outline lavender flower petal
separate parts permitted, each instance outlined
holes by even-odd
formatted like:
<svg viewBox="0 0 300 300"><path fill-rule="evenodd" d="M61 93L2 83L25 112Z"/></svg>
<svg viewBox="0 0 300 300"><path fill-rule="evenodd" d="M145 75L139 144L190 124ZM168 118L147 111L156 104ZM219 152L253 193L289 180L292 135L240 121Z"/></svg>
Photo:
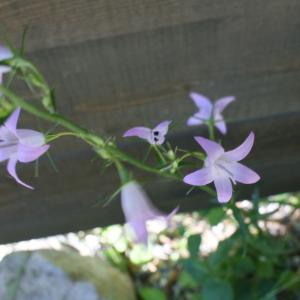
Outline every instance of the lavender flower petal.
<svg viewBox="0 0 300 300"><path fill-rule="evenodd" d="M167 134L168 130L168 128L170 124L173 121L167 121L169 120L165 121L164 121L157 125L153 130L153 132L158 131L162 136L163 134L163 136Z"/></svg>
<svg viewBox="0 0 300 300"><path fill-rule="evenodd" d="M227 127L225 122L222 116L221 115L217 117L216 120L218 121L215 121L215 125L222 134L226 134L227 132Z"/></svg>
<svg viewBox="0 0 300 300"><path fill-rule="evenodd" d="M235 98L234 96L226 96L228 97L224 97L216 101L214 105L214 113L217 114L221 114L226 107L232 102L236 99Z"/></svg>
<svg viewBox="0 0 300 300"><path fill-rule="evenodd" d="M252 148L254 143L254 134L255 133L251 132L243 143L239 146L231 151L225 152L224 157L224 158L235 161L239 161L243 159L248 155Z"/></svg>
<svg viewBox="0 0 300 300"><path fill-rule="evenodd" d="M200 113L196 113L187 120L187 125L190 126L200 125L203 124L204 119L202 119L202 117Z"/></svg>
<svg viewBox="0 0 300 300"><path fill-rule="evenodd" d="M9 117L5 122L4 125L7 128L13 133L16 135L16 129L20 113L20 108L17 108Z"/></svg>
<svg viewBox="0 0 300 300"><path fill-rule="evenodd" d="M33 147L22 144L19 144L18 149L18 160L21 162L26 163L31 162L37 159L42 155L48 150L50 146L46 144L42 146L38 147Z"/></svg>
<svg viewBox="0 0 300 300"><path fill-rule="evenodd" d="M204 119L208 119L210 118L212 114L213 106L210 100L206 97L200 94L193 92L189 94L195 104L201 112L201 114Z"/></svg>
<svg viewBox="0 0 300 300"><path fill-rule="evenodd" d="M209 160L211 162L215 160L219 157L224 153L224 150L222 146L215 142L205 138L201 137L194 137L194 138L200 145L203 148L207 155Z"/></svg>
<svg viewBox="0 0 300 300"><path fill-rule="evenodd" d="M152 219L161 217L167 220L168 216L157 209L153 206L150 200L139 184L133 181L127 183L122 187L121 194L121 202L123 211L127 222L133 230L135 234L136 241L146 243L148 235L146 227L146 222Z"/></svg>
<svg viewBox="0 0 300 300"><path fill-rule="evenodd" d="M0 144L0 162L2 162L10 158L12 155L16 155L18 150L18 146L17 144L13 144L5 143L5 142Z"/></svg>
<svg viewBox="0 0 300 300"><path fill-rule="evenodd" d="M12 58L13 56L13 54L10 49L0 44L0 61L6 60Z"/></svg>
<svg viewBox="0 0 300 300"><path fill-rule="evenodd" d="M20 184L30 189L35 189L32 186L28 185L22 181L20 179L16 173L16 167L17 159L16 157L12 157L8 160L7 169L8 173Z"/></svg>
<svg viewBox="0 0 300 300"><path fill-rule="evenodd" d="M239 163L235 162L231 164L230 165L228 169L233 175L235 181L247 184L251 184L255 183L260 180L260 176L255 172L249 168Z"/></svg>
<svg viewBox="0 0 300 300"><path fill-rule="evenodd" d="M19 139L20 143L33 147L39 147L45 144L45 138L43 134L37 131L29 129L17 129L16 133Z"/></svg>
<svg viewBox="0 0 300 300"><path fill-rule="evenodd" d="M130 129L123 134L123 137L129 137L136 136L143 139L149 140L151 137L151 129L146 127L135 127Z"/></svg>
<svg viewBox="0 0 300 300"><path fill-rule="evenodd" d="M201 169L196 171L189 174L184 177L183 181L188 184L192 185L201 186L211 183L213 180L213 176L211 168L203 168Z"/></svg>
<svg viewBox="0 0 300 300"><path fill-rule="evenodd" d="M219 177L215 178L214 183L216 188L218 201L221 203L226 203L231 199L232 195L232 185L230 180L228 177L222 176L223 177Z"/></svg>

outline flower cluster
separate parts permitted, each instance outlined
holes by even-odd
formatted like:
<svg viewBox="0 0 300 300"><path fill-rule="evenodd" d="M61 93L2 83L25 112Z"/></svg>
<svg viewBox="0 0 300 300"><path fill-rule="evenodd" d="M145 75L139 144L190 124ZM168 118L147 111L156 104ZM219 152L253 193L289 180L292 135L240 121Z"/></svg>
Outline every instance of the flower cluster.
<svg viewBox="0 0 300 300"><path fill-rule="evenodd" d="M155 171L154 173L171 177L193 186L203 186L213 183L215 187L217 198L220 203L226 203L232 198L234 185L238 182L246 184L253 184L260 179L259 175L239 162L250 153L254 143L254 135L252 131L241 145L231 151L225 151L221 144L215 141L213 131L215 126L223 135L227 133L227 128L223 113L226 107L236 99L232 96L224 97L214 102L200 94L193 92L189 95L198 109L187 121L187 126L207 125L210 131L210 139L199 136L195 137L196 142L202 147L205 153L184 151L186 153L182 157L176 158L176 150L168 144L169 149L165 149L164 145L171 121L163 121L153 128L141 126L131 128L124 133L123 137L138 137L148 142L160 161L160 166L156 168L145 166L146 170ZM73 122L69 127L72 132L66 134L76 135L95 147L98 154L116 165L122 181L121 196L121 203L127 221L133 230L137 241L141 243L147 243L147 221L151 219L160 218L166 221L176 212L177 208L167 216L154 207L146 194L138 183L129 176L124 175L122 163L126 162L142 168L143 163L133 158L128 159L128 155L123 155L112 142L105 143L102 138L93 135L88 131L76 126ZM44 135L40 132L29 129L18 129L17 125L21 107L17 107L0 128L0 162L7 161L7 171L17 182L26 187L32 189L32 186L25 183L18 177L16 170L17 162L28 163L37 159L46 152L49 148ZM30 68L34 71L31 77L35 78L34 83L46 91L42 101L43 107L52 114L54 108L49 87L44 83L43 78L34 66ZM13 64L9 62L14 59L15 54L7 48L0 45L0 86L3 81L3 75L11 71L11 66L17 67ZM182 176L182 169L178 172L180 163L188 157L195 157L202 160L202 168ZM47 118L56 121L56 117L48 114ZM14 100L14 105L19 106L20 100ZM57 133L58 138L66 133ZM28 108L28 104L23 101L23 105ZM65 119L62 125L69 124ZM21 75L26 77L26 72ZM3 87L0 91L6 91ZM47 114L44 112L38 115ZM38 111L35 107L33 111ZM58 121L64 118L60 117Z"/></svg>
<svg viewBox="0 0 300 300"><path fill-rule="evenodd" d="M254 143L254 134L252 131L244 142L236 148L225 152L224 148L217 142L200 136L195 137L196 142L202 147L206 155L204 162L203 168L186 175L182 180L189 185L198 186L202 186L207 185L213 182L215 186L217 194L217 198L220 203L227 203L232 197L233 192L232 185L238 182L246 184L252 184L258 182L260 177L257 173L238 162L247 156L251 150ZM136 235L137 240L145 242L147 232L145 228L146 221L160 215L150 202L146 195L136 183L130 183L129 185L125 185L122 190L122 204L127 222L131 225ZM199 110L187 120L187 125L191 126L205 124L210 125L214 125L222 134L226 134L227 128L224 118L222 114L224 110L229 104L235 100L235 97L231 96L224 97L213 103L206 97L197 93L189 94ZM135 136L148 141L152 145L163 145L171 121L163 121L152 129L145 127L135 127L130 129L124 133L123 137L128 137Z"/></svg>

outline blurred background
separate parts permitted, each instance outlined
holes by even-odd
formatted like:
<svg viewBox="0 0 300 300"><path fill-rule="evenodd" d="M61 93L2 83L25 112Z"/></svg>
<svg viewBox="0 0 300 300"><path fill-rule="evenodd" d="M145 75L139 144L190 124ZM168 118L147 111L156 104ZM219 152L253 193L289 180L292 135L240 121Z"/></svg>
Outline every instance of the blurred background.
<svg viewBox="0 0 300 300"><path fill-rule="evenodd" d="M5 168L1 168L0 237L2 257L14 250L35 249L35 241L7 246L4 244L72 232L82 232L45 240L43 248L63 249L71 253L65 264L51 252L42 255L61 265L71 265L81 255L103 256L129 276L120 280L131 293L127 298L138 297L145 300L176 299L275 299L282 292L281 299L297 299L297 284L299 252L297 244L298 205L300 185L300 69L299 0L267 0L263 1L229 0L225 1L191 0L187 1L167 0L87 0L60 0L40 1L0 0L0 37L3 42L8 40L16 47L20 46L24 30L28 27L25 46L25 55L38 66L55 92L58 111L82 125L104 136L116 136L118 145L134 155L143 157L146 147L136 141L124 142L121 137L124 131L133 126L142 125L152 127L166 118L175 122L170 134L170 143L192 150L198 148L191 137L207 133L205 128L187 128L184 124L195 108L187 93L194 91L207 95L213 100L232 94L238 99L226 112L226 119L229 123L229 132L224 142L226 147L234 147L240 144L252 129L256 135L255 147L246 162L263 177L257 188L242 187L239 194L240 200L246 199L243 218L246 225L237 231L229 209L214 207L206 195L198 191L187 194L188 187L143 174L137 174L155 205L167 212L179 204L181 212L190 212L175 217L173 227L160 235L154 234L151 250L141 249L121 239L120 246L115 241L123 232L123 227L85 231L95 228L124 222L118 198L103 208L103 203L119 187L118 177L113 169L106 169L104 175L102 163L94 159L94 153L82 143L67 137L55 143L51 148L51 156L55 166L45 157L39 162L39 177L33 165L24 166L18 173L37 188L34 192L19 187L7 176ZM24 281L23 292L33 281L22 280L26 265L31 256L24 254L8 263L12 271L10 276L0 282L11 283L4 299L61 299L59 295L33 298L29 292L17 294ZM23 124L45 132L53 126L24 114L22 120ZM90 285L78 299L101 299ZM74 300L82 289L68 280L63 287L74 286L68 296ZM213 265L205 259L212 253L227 258ZM16 92L29 97L28 90L21 84L15 83L11 86ZM268 220L273 218L274 213L279 213L279 225L269 227ZM73 281L79 278L76 270L68 270ZM210 235L217 238L203 239L206 226ZM254 292L242 295L241 291L253 287ZM153 232L161 232L159 225L152 225ZM224 247L218 247L220 240L229 240ZM105 299L126 299L118 294ZM113 254L102 251L108 244ZM210 214L214 214L215 221L210 224ZM269 207L270 197L277 203ZM30 272L35 273L37 268L34 263ZM178 260L187 258L187 262L180 264ZM121 268L111 256L121 262ZM7 291L7 287L0 286L0 290ZM41 263L41 254L35 260ZM220 294L209 294L218 290Z"/></svg>

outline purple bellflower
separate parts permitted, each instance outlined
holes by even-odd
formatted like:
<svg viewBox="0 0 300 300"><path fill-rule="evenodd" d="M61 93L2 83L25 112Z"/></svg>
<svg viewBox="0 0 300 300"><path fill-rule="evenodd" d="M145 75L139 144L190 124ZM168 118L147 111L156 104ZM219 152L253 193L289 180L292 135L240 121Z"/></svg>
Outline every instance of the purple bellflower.
<svg viewBox="0 0 300 300"><path fill-rule="evenodd" d="M192 92L190 96L199 110L199 111L192 116L187 120L187 125L191 126L198 125L205 123L212 119L214 123L217 128L222 134L226 134L227 130L226 124L223 117L222 112L231 102L235 100L235 97L231 96L224 97L220 99L213 103L206 97L200 94Z"/></svg>
<svg viewBox="0 0 300 300"><path fill-rule="evenodd" d="M169 125L170 125L171 121L164 121L159 124L153 129L152 129L145 127L135 127L130 129L124 133L123 137L127 137L136 136L143 139L147 140L150 144L155 145L160 145L164 143L166 134L167 134Z"/></svg>
<svg viewBox="0 0 300 300"><path fill-rule="evenodd" d="M131 181L122 186L121 193L121 202L123 211L127 222L130 226L134 233L136 241L146 245L148 240L148 234L146 224L148 220L160 218L167 221L178 211L178 208L174 209L171 214L167 215L161 212L153 206L150 200L142 188L136 181Z"/></svg>
<svg viewBox="0 0 300 300"><path fill-rule="evenodd" d="M4 60L5 60L9 59L13 57L13 53L7 48L0 44L0 62ZM3 74L7 73L7 72L11 71L11 68L8 66L0 65L0 84L2 84L3 78Z"/></svg>
<svg viewBox="0 0 300 300"><path fill-rule="evenodd" d="M213 182L216 188L218 201L221 203L226 203L232 198L232 183L235 184L238 182L246 184L253 184L260 180L260 176L255 172L249 168L239 163L239 161L245 158L250 152L254 142L254 134L252 131L244 142L240 146L230 151L225 152L222 146L215 142L202 137L195 137L195 139L205 151L207 155L207 157L204 162L204 168L189 174L184 177L183 181L188 184L196 186L202 186Z"/></svg>
<svg viewBox="0 0 300 300"><path fill-rule="evenodd" d="M49 145L45 144L45 139L43 134L39 132L33 130L27 129L17 129L17 124L19 117L20 112L20 108L17 108L0 128L0 162L8 160L7 166L7 170L10 175L20 184L28 188L33 189L33 187L21 181L16 173L16 165L18 161L24 163L32 162L38 158L48 150Z"/></svg>

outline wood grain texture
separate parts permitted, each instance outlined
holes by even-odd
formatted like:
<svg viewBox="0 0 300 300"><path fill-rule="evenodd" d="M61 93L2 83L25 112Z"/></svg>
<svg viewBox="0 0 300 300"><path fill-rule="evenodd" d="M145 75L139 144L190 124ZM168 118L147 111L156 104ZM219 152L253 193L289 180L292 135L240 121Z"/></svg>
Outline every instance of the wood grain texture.
<svg viewBox="0 0 300 300"><path fill-rule="evenodd" d="M194 147L191 137L195 134L199 134L198 129L185 129L186 118L196 110L188 96L189 91L194 90L207 94L214 99L226 95L235 95L238 99L225 112L226 117L233 122L228 138L230 145L239 144L244 136L253 128L257 134L257 145L250 163L262 173L264 180L261 185L262 194L267 194L300 189L299 166L300 63L300 21L299 16L300 2L296 0L267 0L263 1L229 0L214 1L210 0L114 0L52 0L48 1L32 0L1 0L0 5L1 32L18 45L24 25L30 26L27 43L28 55L41 69L50 83L56 90L59 111L85 126L107 136L116 135L123 147L121 135L129 127L139 125L153 126L163 119L177 120L173 135L173 143ZM0 200L0 243L87 228L122 221L121 213L117 200L107 209L94 205L111 193L118 185L116 175L112 169L105 177L98 162L89 163L94 155L82 143L67 138L51 147L60 170L59 174L54 173L45 159L41 166L39 179L33 180L33 166L21 168L20 173L38 188L33 193L16 186L7 176L3 167L0 186L3 196ZM187 187L163 182L140 175L147 181L146 185L154 200L167 211L179 202L183 210L199 209L209 203L199 194L193 193L189 199L183 198ZM23 118L24 124L37 128L49 129L50 125L41 124L25 114ZM28 95L19 84L15 84L14 89L20 93ZM130 151L144 149L134 146L128 147ZM250 191L244 189L245 196Z"/></svg>

